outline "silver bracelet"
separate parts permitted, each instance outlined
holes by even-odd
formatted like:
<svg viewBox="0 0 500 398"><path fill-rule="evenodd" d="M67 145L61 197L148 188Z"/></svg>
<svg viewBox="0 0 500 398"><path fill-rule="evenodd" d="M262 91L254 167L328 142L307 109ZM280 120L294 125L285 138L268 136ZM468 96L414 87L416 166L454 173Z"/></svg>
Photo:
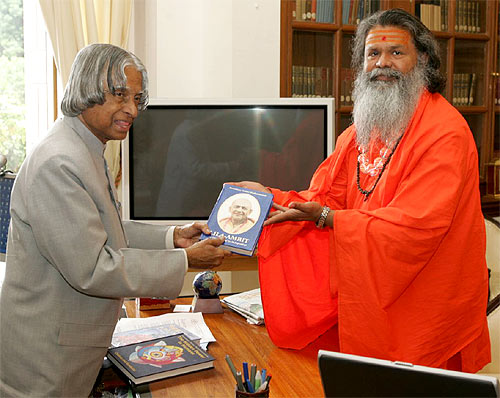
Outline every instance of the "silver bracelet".
<svg viewBox="0 0 500 398"><path fill-rule="evenodd" d="M319 218L316 223L317 228L323 228L328 215L330 211L330 208L326 206L324 206L321 214Z"/></svg>

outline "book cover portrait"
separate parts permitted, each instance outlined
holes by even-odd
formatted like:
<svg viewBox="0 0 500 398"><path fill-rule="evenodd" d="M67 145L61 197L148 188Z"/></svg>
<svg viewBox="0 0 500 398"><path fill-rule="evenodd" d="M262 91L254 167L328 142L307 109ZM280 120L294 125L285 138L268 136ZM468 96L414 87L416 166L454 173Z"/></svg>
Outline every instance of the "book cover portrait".
<svg viewBox="0 0 500 398"><path fill-rule="evenodd" d="M240 234L245 232L254 226L257 220L259 219L261 210L260 205L256 198L247 193L237 193L222 202L217 215L218 222L221 229L228 234Z"/></svg>

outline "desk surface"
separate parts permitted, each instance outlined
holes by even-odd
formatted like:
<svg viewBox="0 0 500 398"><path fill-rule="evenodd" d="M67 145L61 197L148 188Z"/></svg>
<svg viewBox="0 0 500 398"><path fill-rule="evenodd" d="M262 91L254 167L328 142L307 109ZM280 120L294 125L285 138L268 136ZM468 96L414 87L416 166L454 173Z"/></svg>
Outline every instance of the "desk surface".
<svg viewBox="0 0 500 398"><path fill-rule="evenodd" d="M235 397L235 381L225 360L225 355L229 354L236 367L241 370L241 363L245 361L256 364L258 368L265 368L273 376L270 385L270 397L320 397L324 396L317 363L317 349L335 349L329 342L334 339L327 333L303 350L289 350L277 348L271 341L264 326L249 325L243 317L226 308L223 314L204 314L204 319L217 341L209 344L208 351L215 359L214 368L163 380L151 384L150 387L153 397L169 397L174 398L195 397L199 398L206 397ZM133 317L136 312L134 301L128 301L126 305L128 315ZM145 317L162 314L166 311L141 311L140 316ZM176 299L172 304L190 304L191 298Z"/></svg>

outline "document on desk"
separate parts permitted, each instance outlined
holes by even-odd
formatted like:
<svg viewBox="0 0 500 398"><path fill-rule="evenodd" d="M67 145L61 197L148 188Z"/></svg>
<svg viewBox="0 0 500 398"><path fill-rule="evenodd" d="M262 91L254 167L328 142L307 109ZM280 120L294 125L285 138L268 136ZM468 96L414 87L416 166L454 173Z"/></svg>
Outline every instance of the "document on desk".
<svg viewBox="0 0 500 398"><path fill-rule="evenodd" d="M194 313L171 313L144 318L123 318L119 320L115 328L115 333L119 332L142 329L146 328L159 326L170 323L177 325L200 337L200 346L206 350L208 345L208 343L217 341L216 340L205 322L201 312Z"/></svg>

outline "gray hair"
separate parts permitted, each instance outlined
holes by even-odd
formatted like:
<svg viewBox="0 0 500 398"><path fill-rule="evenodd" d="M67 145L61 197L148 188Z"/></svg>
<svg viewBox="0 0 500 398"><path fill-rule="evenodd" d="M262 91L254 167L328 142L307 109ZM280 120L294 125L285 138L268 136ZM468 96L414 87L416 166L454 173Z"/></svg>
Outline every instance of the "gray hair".
<svg viewBox="0 0 500 398"><path fill-rule="evenodd" d="M119 47L109 44L90 44L79 51L73 63L68 82L65 88L61 106L62 113L67 116L77 116L87 109L97 104L102 105L105 101L105 89L114 94L117 90L126 89L127 79L125 73L125 67L131 66L137 69L142 75L142 93L138 108L141 112L146 108L148 101L148 81L147 72L141 61L133 54Z"/></svg>
<svg viewBox="0 0 500 398"><path fill-rule="evenodd" d="M408 31L419 54L426 54L428 58L424 71L427 89L432 93L441 91L445 85L446 79L439 70L441 63L439 52L439 45L431 32L422 22L412 15L401 9L391 9L383 11L379 11L361 21L357 28L352 48L352 66L358 73L363 69L365 45L366 38L369 32L377 25L384 26L396 26Z"/></svg>

